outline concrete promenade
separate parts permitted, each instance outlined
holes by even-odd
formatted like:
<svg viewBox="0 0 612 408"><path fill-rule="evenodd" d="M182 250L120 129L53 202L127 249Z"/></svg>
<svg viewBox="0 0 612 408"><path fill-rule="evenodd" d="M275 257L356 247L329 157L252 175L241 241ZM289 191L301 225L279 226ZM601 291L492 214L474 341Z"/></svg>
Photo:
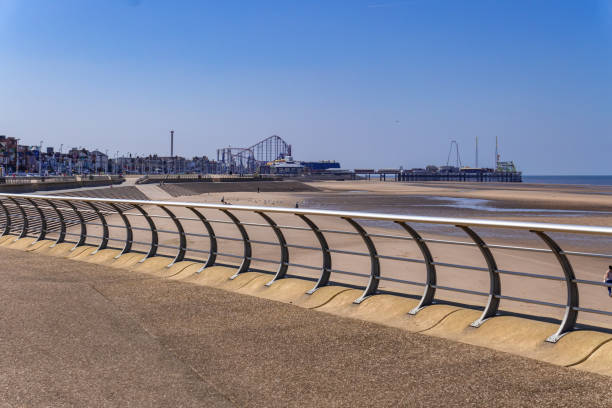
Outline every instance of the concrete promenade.
<svg viewBox="0 0 612 408"><path fill-rule="evenodd" d="M381 406L611 406L612 379L475 346L296 307L292 305L126 270L0 247L0 406Z"/></svg>

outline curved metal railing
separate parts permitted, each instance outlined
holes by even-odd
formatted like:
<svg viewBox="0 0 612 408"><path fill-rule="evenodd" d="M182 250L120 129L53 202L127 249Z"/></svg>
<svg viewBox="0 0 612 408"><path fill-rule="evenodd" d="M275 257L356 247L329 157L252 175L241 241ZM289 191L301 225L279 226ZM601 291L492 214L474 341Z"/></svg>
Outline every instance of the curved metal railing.
<svg viewBox="0 0 612 408"><path fill-rule="evenodd" d="M34 243L50 238L54 245L65 242L74 243L73 249L96 242L95 252L112 247L119 250L118 257L129 252L142 252L142 261L154 256L161 250L172 250L170 265L187 259L188 252L198 255L189 259L203 263L199 271L220 263L219 257L239 260L234 277L251 270L270 272L272 277L268 285L288 276L289 267L316 272L315 283L309 294L331 283L334 276L368 278L362 293L355 303L380 293L379 287L381 280L423 288L418 305L410 313L415 314L440 300L439 291L457 292L486 298L481 315L471 326L476 327L500 312L500 301L504 300L565 310L558 329L547 341L556 342L565 334L575 329L579 312L611 317L612 310L580 307L580 289L583 285L608 287L612 285L591 279L577 279L570 256L610 259L610 254L563 250L550 233L612 237L612 228L608 227L453 218L396 215L356 212L180 202L109 199L39 195L0 194L0 235L14 235L18 238L33 237ZM499 269L493 250L507 250L528 253L546 253L554 255L562 276ZM565 287L564 301L557 303L503 294L501 276L561 282ZM488 277L488 291L483 291L440 285L438 268L484 271ZM544 248L511 245L487 244L475 229L494 228L528 232L545 244ZM483 267L438 261L432 254L431 244L475 247L487 265ZM384 260L423 265L426 273L424 281L393 278L381 264ZM380 254L375 238L398 242L413 241L422 258ZM470 241L424 237L415 226L426 224L449 226L466 234ZM369 259L369 274L334 268L331 260L340 255ZM364 252L334 248L327 239L334 234L359 239L368 251ZM368 232L368 222L390 222L407 235ZM295 251L315 251L321 253L321 261L304 264L290 262ZM304 231L310 233L318 245L292 244L286 235L288 231ZM276 260L258 257L253 245L278 247L280 257ZM321 217L342 222L351 229L321 228L315 219ZM267 228L274 240L258 240L250 237L248 228ZM295 217L304 225L281 225L273 218L280 215ZM240 237L220 235L215 224L235 227ZM220 252L220 241L240 243L241 251ZM277 269L271 271L252 268L252 262L275 264ZM206 241L206 250L189 244L191 237ZM169 234L178 245L163 244L160 239L160 234ZM238 217L239 213L249 213L261 220L247 222ZM210 218L205 212L226 214L227 219ZM110 232L117 228L125 234L120 239ZM87 229L94 225L101 235L94 235ZM195 227L185 230L186 222L196 223ZM144 220L143 227L133 222L136 218Z"/></svg>

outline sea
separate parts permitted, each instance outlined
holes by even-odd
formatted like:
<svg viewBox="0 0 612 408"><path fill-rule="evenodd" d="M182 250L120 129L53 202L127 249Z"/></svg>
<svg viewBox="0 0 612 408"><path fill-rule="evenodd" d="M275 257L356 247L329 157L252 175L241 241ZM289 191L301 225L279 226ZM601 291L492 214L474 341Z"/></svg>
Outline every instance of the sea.
<svg viewBox="0 0 612 408"><path fill-rule="evenodd" d="M612 186L612 175L523 175L522 178L525 183L551 184L586 185L608 186Z"/></svg>

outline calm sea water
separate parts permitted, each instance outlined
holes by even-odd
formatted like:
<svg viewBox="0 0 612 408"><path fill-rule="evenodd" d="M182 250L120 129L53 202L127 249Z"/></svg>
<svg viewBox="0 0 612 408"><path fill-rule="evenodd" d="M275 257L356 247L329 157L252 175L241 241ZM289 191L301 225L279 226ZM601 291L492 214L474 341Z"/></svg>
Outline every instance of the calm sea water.
<svg viewBox="0 0 612 408"><path fill-rule="evenodd" d="M552 176L538 175L523 175L523 182L528 183L555 184L564 184L587 185L599 185L612 186L612 175L591 176L587 175Z"/></svg>

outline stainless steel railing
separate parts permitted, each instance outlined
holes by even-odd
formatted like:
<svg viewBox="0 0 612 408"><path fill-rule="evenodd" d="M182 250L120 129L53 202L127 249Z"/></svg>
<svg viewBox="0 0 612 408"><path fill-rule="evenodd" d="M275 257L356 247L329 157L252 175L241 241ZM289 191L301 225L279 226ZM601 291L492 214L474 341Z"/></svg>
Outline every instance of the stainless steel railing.
<svg viewBox="0 0 612 408"><path fill-rule="evenodd" d="M18 238L34 237L36 242L53 237L53 246L66 241L74 243L74 249L95 242L98 251L112 247L111 243L119 243L117 257L129 252L142 252L142 261L156 255L161 250L172 250L170 265L185 260L188 252L197 255L189 259L202 262L199 272L219 263L220 257L238 260L234 277L251 270L254 262L275 265L269 285L288 276L289 267L316 272L315 284L308 295L329 284L336 275L368 279L356 304L379 293L380 282L391 282L423 288L418 305L410 313L415 314L440 300L438 291L457 292L486 298L481 315L471 326L477 327L500 312L500 300L565 310L558 329L547 341L556 342L565 334L575 329L579 313L611 317L612 309L580 307L580 288L586 286L612 286L601 281L577 278L569 257L585 257L597 259L612 259L612 254L563 250L557 241L551 237L552 233L612 237L612 228L608 227L453 218L396 215L355 212L200 203L109 199L38 195L0 194L0 235L14 235ZM509 270L498 267L494 250L517 251L521 253L544 253L553 255L563 276ZM553 302L505 294L501 282L502 275L524 279L526 284L529 279L556 281L565 285L563 301ZM487 292L475 289L440 285L438 281L439 267L486 272L488 279ZM527 231L545 244L545 248L487 243L475 229L492 229ZM478 249L486 267L438 261L432 254L431 245L469 246ZM395 278L381 266L381 260L424 265L425 273L423 281ZM424 237L415 226L427 224L449 226L465 233L470 241ZM391 240L398 247L409 241L415 242L420 258L382 254L375 240ZM357 257L369 262L369 273L365 274L332 267L335 256ZM333 234L361 240L366 252L340 249L331 244L328 239ZM314 251L321 254L321 262L300 263L290 262L295 251ZM291 242L286 238L289 231L304 231L312 234L317 245L307 245L303 242ZM406 234L397 234L393 231L369 232L367 222L390 222ZM279 259L263 258L256 253L254 246L279 247ZM351 229L321 228L315 219L334 219L345 223ZM253 239L248 231L253 228L266 228L274 239ZM235 227L240 236L234 237L218 234L219 226L228 225ZM286 225L277 223L276 216L296 218L302 221L304 225ZM220 250L220 242L240 243L241 251L225 252ZM164 244L160 240L160 234L169 234L179 245ZM245 221L237 215L247 213L258 217L262 221ZM190 244L190 238L206 241L206 249ZM228 219L210 218L209 214L223 213ZM187 222L196 223L197 227L186 230L184 226ZM88 226L95 226L101 235L93 235ZM124 234L121 239L110 231L119 229ZM134 223L135 219L145 220L140 227Z"/></svg>

